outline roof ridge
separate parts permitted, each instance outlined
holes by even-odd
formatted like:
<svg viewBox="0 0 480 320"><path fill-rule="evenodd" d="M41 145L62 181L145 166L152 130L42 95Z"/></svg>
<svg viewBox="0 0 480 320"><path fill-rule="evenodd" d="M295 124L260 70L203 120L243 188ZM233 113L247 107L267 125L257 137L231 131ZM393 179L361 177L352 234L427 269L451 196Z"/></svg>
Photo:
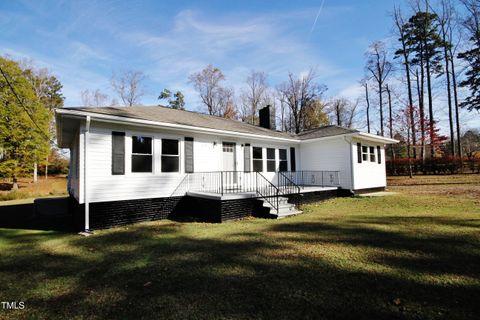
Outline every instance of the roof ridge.
<svg viewBox="0 0 480 320"><path fill-rule="evenodd" d="M123 109L127 110L130 108L146 108L144 109L153 108L160 108L171 111L178 112L186 112L200 116L204 117L209 118L209 117L217 119L221 121L232 122L238 123L244 125L249 126L256 129L264 130L276 133L282 133L292 137L296 135L290 133L266 128L252 124L239 120L226 118L216 115L212 115L191 110L180 109L176 109L161 105L150 105L148 106L115 106L93 107L84 106L72 107L67 107L63 108L72 110L79 109L99 109L103 110L108 109L112 110L117 109Z"/></svg>

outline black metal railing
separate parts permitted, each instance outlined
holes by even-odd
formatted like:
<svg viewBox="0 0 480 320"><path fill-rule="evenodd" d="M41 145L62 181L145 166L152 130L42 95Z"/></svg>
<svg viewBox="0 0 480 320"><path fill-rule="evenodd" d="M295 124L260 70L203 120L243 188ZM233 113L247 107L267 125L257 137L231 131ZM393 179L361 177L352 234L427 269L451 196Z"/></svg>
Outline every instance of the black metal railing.
<svg viewBox="0 0 480 320"><path fill-rule="evenodd" d="M176 189L172 195L173 196L183 195L187 192L199 192L221 194L220 195L237 193L256 192L256 172L224 171L220 171L216 172L199 172L187 174L180 184Z"/></svg>
<svg viewBox="0 0 480 320"><path fill-rule="evenodd" d="M188 187L189 189L188 180L189 176L188 174L184 176L181 182L177 185L176 189L172 192L171 197L179 196L183 196L189 191Z"/></svg>
<svg viewBox="0 0 480 320"><path fill-rule="evenodd" d="M278 188L264 176L259 172L255 172L256 176L256 194L262 198L271 205L274 210L278 213L279 205L279 196L280 192Z"/></svg>
<svg viewBox="0 0 480 320"><path fill-rule="evenodd" d="M277 176L277 186L279 189L283 194L289 194L300 193L301 189L300 186L293 181L288 173L289 172L279 172Z"/></svg>
<svg viewBox="0 0 480 320"><path fill-rule="evenodd" d="M302 187L309 186L339 186L339 171L295 171L277 172L277 186L259 172L221 171L216 172L199 172L187 174L173 192L171 196L182 196L189 192L213 193L222 195L240 193L254 193L265 200L278 212L279 195L283 195L300 193Z"/></svg>
<svg viewBox="0 0 480 320"><path fill-rule="evenodd" d="M339 171L290 171L281 173L284 175L294 183L299 186L310 186L333 187L337 187L340 185L339 176Z"/></svg>

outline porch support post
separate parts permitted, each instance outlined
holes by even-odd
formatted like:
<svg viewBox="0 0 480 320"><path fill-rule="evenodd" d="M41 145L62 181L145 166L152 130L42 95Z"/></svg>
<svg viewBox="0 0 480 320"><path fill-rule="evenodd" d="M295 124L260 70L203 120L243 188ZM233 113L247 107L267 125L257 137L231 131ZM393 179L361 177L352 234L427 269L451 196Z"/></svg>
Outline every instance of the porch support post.
<svg viewBox="0 0 480 320"><path fill-rule="evenodd" d="M87 173L87 161L88 157L87 154L89 135L90 126L91 118L90 116L86 116L86 123L84 135L84 193L85 215L85 232L89 232L89 201L88 197L87 180L88 182Z"/></svg>

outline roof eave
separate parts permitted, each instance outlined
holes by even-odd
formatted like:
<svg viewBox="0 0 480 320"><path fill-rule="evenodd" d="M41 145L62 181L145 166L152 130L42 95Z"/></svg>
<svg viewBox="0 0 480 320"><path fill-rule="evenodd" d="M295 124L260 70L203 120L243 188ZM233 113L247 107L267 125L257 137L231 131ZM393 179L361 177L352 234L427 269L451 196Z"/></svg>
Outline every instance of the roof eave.
<svg viewBox="0 0 480 320"><path fill-rule="evenodd" d="M357 136L361 137L360 138L368 140L382 143L387 144L394 144L399 142L399 140L394 139L386 137L376 135L368 133L362 132L358 132Z"/></svg>
<svg viewBox="0 0 480 320"><path fill-rule="evenodd" d="M61 109L56 109L56 115L64 115L86 117L88 114L93 120L97 121L119 123L125 123L153 127L159 127L174 130L179 130L194 131L199 133L233 135L257 139L287 142L294 142L298 144L299 140L294 138L288 138L276 137L265 135L253 134L241 132L207 128L187 125L175 124L128 117L109 115L93 112L89 112L81 110Z"/></svg>

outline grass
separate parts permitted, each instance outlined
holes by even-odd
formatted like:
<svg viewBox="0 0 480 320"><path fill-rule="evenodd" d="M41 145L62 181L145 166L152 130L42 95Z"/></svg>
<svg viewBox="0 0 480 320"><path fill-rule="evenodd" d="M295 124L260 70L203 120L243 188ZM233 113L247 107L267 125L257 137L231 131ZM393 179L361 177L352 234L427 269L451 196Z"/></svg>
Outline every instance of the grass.
<svg viewBox="0 0 480 320"><path fill-rule="evenodd" d="M32 178L18 178L19 190L11 190L12 185L11 181L4 179L0 179L0 207L3 203L1 202L22 199L27 199L33 201L33 199L37 197L54 196L67 195L66 190L67 180L65 176L49 176L48 179L40 176L37 183L33 183Z"/></svg>
<svg viewBox="0 0 480 320"><path fill-rule="evenodd" d="M105 318L128 319L306 319L310 318L349 319L474 319L480 314L478 299L480 295L480 204L478 198L470 197L470 191L460 194L453 192L460 186L478 187L466 177L457 184L447 184L450 179L437 186L399 180L390 190L400 192L394 196L379 198L340 198L303 207L304 215L281 220L248 219L224 224L190 223L159 221L100 231L88 238L50 231L0 229L0 301L25 301L25 310L0 311L0 319L101 319Z"/></svg>

